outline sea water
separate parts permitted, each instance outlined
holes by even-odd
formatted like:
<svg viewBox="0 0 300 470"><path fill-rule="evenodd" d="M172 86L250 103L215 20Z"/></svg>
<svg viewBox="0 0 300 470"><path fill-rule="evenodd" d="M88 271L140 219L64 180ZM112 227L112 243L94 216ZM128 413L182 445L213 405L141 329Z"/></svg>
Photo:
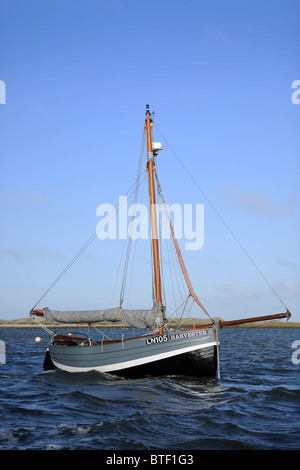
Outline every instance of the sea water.
<svg viewBox="0 0 300 470"><path fill-rule="evenodd" d="M44 331L34 328L1 328L0 333L2 348L2 360L0 366L0 449L5 450L150 450L157 453L161 448L168 451L182 450L189 456L193 450L295 450L300 448L300 329L283 328L277 338L278 330L262 328L234 328L221 330L220 367L221 378L196 378L167 376L159 378L148 377L136 380L123 379L95 372L73 374L57 370L44 371L42 365L49 335ZM35 336L40 336L41 342L35 343ZM111 333L115 335L119 332L115 330Z"/></svg>

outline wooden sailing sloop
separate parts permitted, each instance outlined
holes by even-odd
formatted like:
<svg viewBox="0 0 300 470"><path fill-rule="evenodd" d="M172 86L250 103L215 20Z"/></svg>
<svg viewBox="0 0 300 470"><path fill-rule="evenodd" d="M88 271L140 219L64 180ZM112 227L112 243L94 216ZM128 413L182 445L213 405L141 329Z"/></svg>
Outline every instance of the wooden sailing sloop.
<svg viewBox="0 0 300 470"><path fill-rule="evenodd" d="M152 118L147 104L145 126L147 137L147 166L149 190L149 197L154 280L154 295L152 310L124 310L121 299L119 307L110 309L87 311L54 311L47 308L39 309L33 308L29 313L38 317L43 317L48 321L58 321L66 324L71 323L90 323L102 321L115 322L121 321L128 326L152 330L144 334L130 338L119 340L104 340L104 335L101 342L95 341L88 337L59 335L50 331L51 337L44 364L45 368L55 367L70 372L83 372L92 370L125 376L162 375L168 374L199 376L215 376L217 370L219 378L219 330L224 327L253 322L287 318L291 316L288 310L284 313L230 321L214 321L195 293L184 263L162 193L158 179L155 164L156 153L152 139ZM206 324L189 328L170 330L168 324L162 299L162 285L160 267L160 258L156 210L155 181L157 189L162 200L176 253L181 270L188 289L189 297L195 301L209 319Z"/></svg>

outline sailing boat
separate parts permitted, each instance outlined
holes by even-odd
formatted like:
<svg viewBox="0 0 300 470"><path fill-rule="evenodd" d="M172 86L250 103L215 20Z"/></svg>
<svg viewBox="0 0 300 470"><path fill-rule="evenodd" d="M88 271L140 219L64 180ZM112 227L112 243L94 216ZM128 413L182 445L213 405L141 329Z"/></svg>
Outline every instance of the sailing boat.
<svg viewBox="0 0 300 470"><path fill-rule="evenodd" d="M188 328L170 329L162 296L162 275L160 265L160 251L158 239L158 224L156 210L156 195L158 191L166 208L158 180L155 162L157 154L162 148L160 143L152 142L152 134L153 120L147 104L144 130L147 136L147 175L149 186L149 198L151 221L152 257L153 261L152 267L154 276L153 290L154 292L152 309L126 310L121 304L115 308L87 311L59 311L47 309L31 309L30 314L39 317L43 317L47 322L75 323L91 325L96 322L121 322L129 327L146 329L147 333L125 339L113 340L109 339L97 341L83 335L73 336L58 334L50 331L51 336L44 363L45 369L56 368L69 372L80 372L97 371L127 377L178 375L215 377L217 372L219 377L219 350L220 346L219 333L222 327L244 323L287 318L291 317L289 311L278 314L232 321L217 321L210 316L194 291L183 260L169 215L166 211L170 232L180 267L188 289L188 297L195 301L208 318L206 323Z"/></svg>

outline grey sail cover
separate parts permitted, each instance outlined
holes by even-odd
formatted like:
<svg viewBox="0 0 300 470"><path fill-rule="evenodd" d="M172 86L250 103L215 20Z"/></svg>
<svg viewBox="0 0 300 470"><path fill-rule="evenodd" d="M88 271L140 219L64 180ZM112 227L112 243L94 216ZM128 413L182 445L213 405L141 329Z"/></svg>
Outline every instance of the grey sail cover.
<svg viewBox="0 0 300 470"><path fill-rule="evenodd" d="M107 321L108 322L116 322L120 321L126 325L137 328L149 328L153 329L161 325L162 319L161 309L159 305L155 303L152 309L148 310L127 310L120 307L102 310L74 311L63 311L49 310L48 308L44 309L44 319L49 322L72 323L91 323Z"/></svg>

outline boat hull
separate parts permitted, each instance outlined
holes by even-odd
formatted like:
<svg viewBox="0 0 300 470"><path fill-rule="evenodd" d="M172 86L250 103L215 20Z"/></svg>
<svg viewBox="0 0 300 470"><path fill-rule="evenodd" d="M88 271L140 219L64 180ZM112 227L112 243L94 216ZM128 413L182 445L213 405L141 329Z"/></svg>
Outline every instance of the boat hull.
<svg viewBox="0 0 300 470"><path fill-rule="evenodd" d="M167 333L160 335L150 335L128 339L123 341L111 341L98 344L86 345L87 342L73 346L67 345L49 344L49 361L57 368L70 372L86 372L94 370L104 373L108 373L120 376L129 377L172 375L207 376L215 376L217 365L217 344L214 331L211 327L206 329L193 329Z"/></svg>

